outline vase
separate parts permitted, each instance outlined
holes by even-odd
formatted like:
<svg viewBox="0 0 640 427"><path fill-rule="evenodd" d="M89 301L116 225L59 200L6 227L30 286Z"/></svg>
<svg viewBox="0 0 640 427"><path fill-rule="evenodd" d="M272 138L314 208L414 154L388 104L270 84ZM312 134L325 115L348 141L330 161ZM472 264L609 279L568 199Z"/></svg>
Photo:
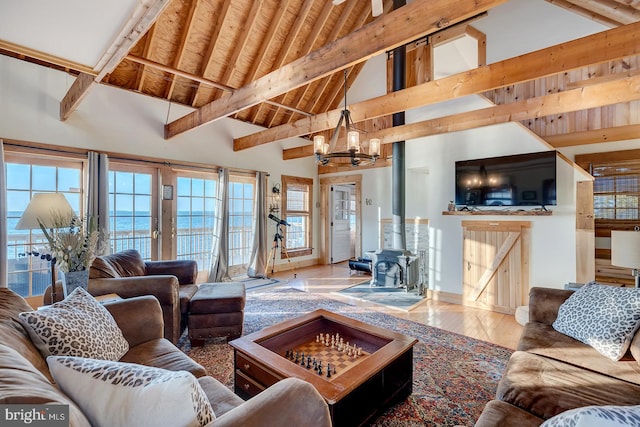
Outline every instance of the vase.
<svg viewBox="0 0 640 427"><path fill-rule="evenodd" d="M66 298L72 291L79 287L80 287L86 290L88 289L89 270L83 270L79 271L64 272L59 271L59 275L61 280L62 280L64 297Z"/></svg>

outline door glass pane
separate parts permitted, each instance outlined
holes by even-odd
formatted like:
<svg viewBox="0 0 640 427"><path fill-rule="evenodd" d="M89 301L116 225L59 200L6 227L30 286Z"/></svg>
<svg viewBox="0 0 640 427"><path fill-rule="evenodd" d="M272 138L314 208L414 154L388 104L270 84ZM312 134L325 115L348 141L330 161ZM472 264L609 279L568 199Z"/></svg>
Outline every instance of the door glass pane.
<svg viewBox="0 0 640 427"><path fill-rule="evenodd" d="M129 249L136 249L146 261L153 259L152 236L156 226L153 216L152 182L153 178L152 173L145 173L111 170L109 174L111 231L110 229L111 252L118 252Z"/></svg>
<svg viewBox="0 0 640 427"><path fill-rule="evenodd" d="M253 243L254 201L255 187L255 180L249 180L232 176L230 179L230 195L229 204L230 208L229 217L229 272L232 277L245 274L250 257Z"/></svg>
<svg viewBox="0 0 640 427"><path fill-rule="evenodd" d="M176 255L178 259L197 260L199 271L207 270L211 262L211 252L213 240L214 220L215 214L214 210L216 205L215 200L217 193L217 180L212 173L211 178L200 178L181 176L177 177L177 202Z"/></svg>

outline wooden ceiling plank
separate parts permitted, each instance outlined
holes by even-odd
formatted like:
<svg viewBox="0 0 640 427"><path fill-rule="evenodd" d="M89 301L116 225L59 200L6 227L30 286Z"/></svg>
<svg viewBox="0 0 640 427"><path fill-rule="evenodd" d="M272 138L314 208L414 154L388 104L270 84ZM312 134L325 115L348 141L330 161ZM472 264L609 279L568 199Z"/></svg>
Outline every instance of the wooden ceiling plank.
<svg viewBox="0 0 640 427"><path fill-rule="evenodd" d="M503 104L467 112L385 129L367 134L367 138L379 138L382 144L390 144L398 140L409 140L434 135L471 129L509 122L518 122L523 120L605 106L640 99L640 76L622 78L616 81L602 83L583 88L579 88L507 104ZM283 158L287 159L298 158L292 156L313 155L313 147L309 144L309 148L297 147L295 151L288 152L284 149Z"/></svg>
<svg viewBox="0 0 640 427"><path fill-rule="evenodd" d="M537 79L594 64L640 54L640 40L635 36L640 30L640 22L619 27L509 59L388 94L350 105L351 116L355 122L391 114L468 95L478 94L501 87ZM241 150L282 139L309 134L331 128L338 120L342 110L337 109L331 111L249 135L234 140L234 150Z"/></svg>
<svg viewBox="0 0 640 427"><path fill-rule="evenodd" d="M171 0L153 0L149 5L139 5L131 16L121 32L99 61L96 67L98 73L94 78L94 82L99 82L109 73L113 71L140 39L145 34L168 5ZM63 122L69 117L86 95L86 93L78 93L78 90L88 91L93 85L86 82L88 74L82 77L83 81L73 84L63 99L60 104L60 118Z"/></svg>
<svg viewBox="0 0 640 427"><path fill-rule="evenodd" d="M289 7L292 0L287 0L277 8L276 13L272 21L271 25L269 25L268 30L258 51L257 56L253 62L244 80L243 85L247 85L255 79L258 73L259 68L266 54L272 47L275 38L276 30L282 25L282 21L286 11ZM256 113L259 108L257 105L252 113ZM254 114L249 113L249 117L254 117ZM249 120L253 123L256 121Z"/></svg>
<svg viewBox="0 0 640 427"><path fill-rule="evenodd" d="M194 19L200 3L198 0L191 0L186 22L185 24L185 28L181 33L180 41L177 49L177 53L172 63L172 68L179 69L183 61L187 45L187 41L192 33L194 26ZM177 81L177 79L173 78L167 87L163 98L170 100Z"/></svg>
<svg viewBox="0 0 640 427"><path fill-rule="evenodd" d="M634 125L617 126L604 129L597 129L586 131L569 133L545 137L545 139L548 143L557 148L607 142L611 142L637 139L640 134L640 124L632 124Z"/></svg>
<svg viewBox="0 0 640 427"><path fill-rule="evenodd" d="M342 73L336 73L341 75L337 83L332 85L328 91L326 85L331 85L334 80L333 76L329 76L325 79L324 84L321 84L314 96L317 100L309 111L327 111L331 109L338 108L341 102L343 90L343 80ZM370 5L363 9L358 17L354 26L356 28L362 27L370 15ZM346 28L346 20L341 20L339 29L337 25L335 26L333 35L334 39L338 38L340 33ZM387 3L385 12L389 12L392 6L392 2ZM316 106L323 100L325 101L318 110L315 110ZM359 73L362 67L358 67L356 76Z"/></svg>
<svg viewBox="0 0 640 427"><path fill-rule="evenodd" d="M233 73L237 68L238 59L245 49L249 35L252 33L256 18L260 11L261 5L264 3L261 1L252 1L252 6L248 15L243 21L241 26L239 29L240 39L235 42L231 58L227 62L227 66L222 78L221 81L228 85Z"/></svg>
<svg viewBox="0 0 640 427"><path fill-rule="evenodd" d="M143 87L145 79L147 73L145 68L143 64L138 70L136 74L136 78L134 86L138 92L142 92ZM146 58L153 45L154 36L156 27L155 23L150 29L146 35L145 44L143 51L143 54ZM125 57L126 60L129 56Z"/></svg>
<svg viewBox="0 0 640 427"><path fill-rule="evenodd" d="M572 3L567 0L545 0L552 4L570 11L590 19L594 21L612 28L619 27L621 23L594 12L590 10Z"/></svg>
<svg viewBox="0 0 640 427"><path fill-rule="evenodd" d="M442 28L454 24L505 2L507 0L458 0L455 9L451 7L449 0L432 0L427 8L423 2L413 2L377 19L371 23L350 34L284 66L238 90L231 96L222 98L205 105L196 111L165 125L165 139L170 138L194 128L235 113L241 110L284 93L365 60Z"/></svg>
<svg viewBox="0 0 640 427"><path fill-rule="evenodd" d="M333 8L333 4L327 0L318 18L315 21L314 25L301 50L301 55L307 55L313 48L327 22ZM289 104L296 108L300 108L300 102L306 93L310 85L307 86L298 90L293 99ZM273 121L279 112L279 109L273 109L269 114L265 123L265 127L270 127L273 125ZM292 114L286 122L290 121L293 116ZM335 39L328 39L328 41L332 41Z"/></svg>
<svg viewBox="0 0 640 427"><path fill-rule="evenodd" d="M204 78L207 74L212 65L213 59L213 52L215 51L220 35L221 30L224 28L224 23L228 14L231 3L232 0L224 0L214 27L215 29L203 59L200 75ZM192 91L191 106L196 106L198 98L200 92L198 84Z"/></svg>
<svg viewBox="0 0 640 427"><path fill-rule="evenodd" d="M291 51L293 44L297 40L299 33L305 24L306 19L309 14L314 3L314 0L305 0L298 14L295 22L285 41L284 45L281 47L277 57L273 65L274 70L278 70L284 63L284 62L289 55ZM260 114L264 104L260 104L254 111L254 113L250 119L250 121L255 123ZM278 97L277 102L281 102L283 97ZM243 87L248 87L253 83L249 83ZM165 126L165 138L167 131ZM271 99L271 97L266 99Z"/></svg>

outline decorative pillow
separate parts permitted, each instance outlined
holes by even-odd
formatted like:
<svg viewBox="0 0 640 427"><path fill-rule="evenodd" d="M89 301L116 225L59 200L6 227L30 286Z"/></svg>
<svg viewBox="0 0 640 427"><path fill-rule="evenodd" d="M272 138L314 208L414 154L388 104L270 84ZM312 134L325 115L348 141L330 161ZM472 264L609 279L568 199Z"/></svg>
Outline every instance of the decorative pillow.
<svg viewBox="0 0 640 427"><path fill-rule="evenodd" d="M589 406L565 411L545 421L540 427L609 427L636 426L640 425L640 406Z"/></svg>
<svg viewBox="0 0 640 427"><path fill-rule="evenodd" d="M76 288L69 296L62 301L35 311L19 313L20 320L25 327L34 343L44 357L51 355L76 356L108 360L118 360L129 350L129 346L116 322L107 309L82 288Z"/></svg>
<svg viewBox="0 0 640 427"><path fill-rule="evenodd" d="M111 427L144 425L181 427L186 426L204 426L215 419L215 415L206 395L195 377L187 371L173 371L129 363L106 361L74 357L51 356L46 359L51 373L58 386L82 409L93 427L107 426Z"/></svg>
<svg viewBox="0 0 640 427"><path fill-rule="evenodd" d="M640 324L640 289L608 286L591 282L583 286L573 294L560 306L557 319L553 324L554 329L562 333L591 346L599 352L615 361L623 357L629 347L631 341Z"/></svg>

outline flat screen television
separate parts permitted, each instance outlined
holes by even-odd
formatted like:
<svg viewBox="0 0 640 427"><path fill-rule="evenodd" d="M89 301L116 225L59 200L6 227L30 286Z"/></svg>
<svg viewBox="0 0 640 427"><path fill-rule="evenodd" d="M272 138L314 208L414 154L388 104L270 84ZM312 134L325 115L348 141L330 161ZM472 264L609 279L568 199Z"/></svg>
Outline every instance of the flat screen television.
<svg viewBox="0 0 640 427"><path fill-rule="evenodd" d="M455 162L455 205L472 206L541 206L556 205L556 151L546 151L542 152L460 161Z"/></svg>

